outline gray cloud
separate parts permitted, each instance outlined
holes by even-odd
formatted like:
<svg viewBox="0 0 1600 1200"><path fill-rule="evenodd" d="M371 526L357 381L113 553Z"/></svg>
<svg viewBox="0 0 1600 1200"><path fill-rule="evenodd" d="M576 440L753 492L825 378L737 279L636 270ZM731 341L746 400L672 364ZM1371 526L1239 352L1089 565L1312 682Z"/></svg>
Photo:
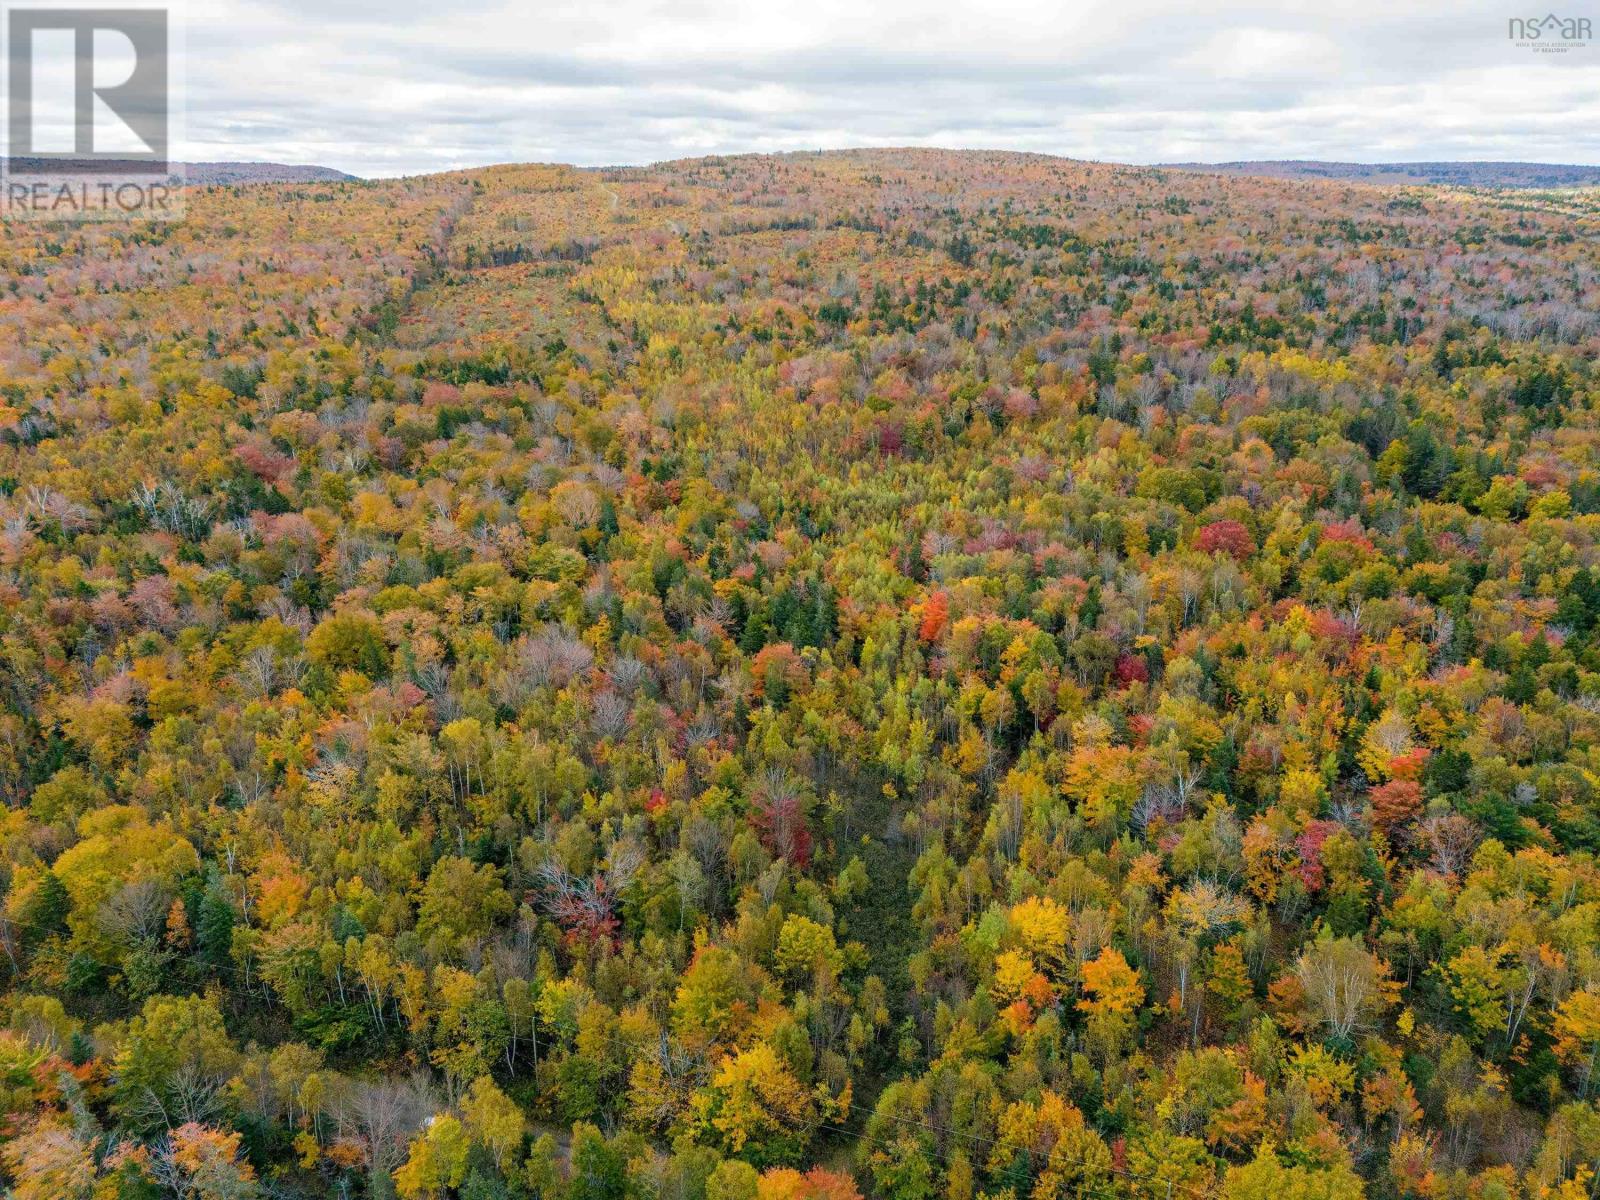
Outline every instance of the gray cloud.
<svg viewBox="0 0 1600 1200"><path fill-rule="evenodd" d="M1020 0L858 4L823 0L785 9L719 0L623 0L607 5L474 0L447 6L404 0L377 6L344 0L215 0L188 13L186 153L193 158L262 158L319 162L364 174L408 173L497 161L550 160L590 165L651 161L693 154L887 144L1004 148L1130 161L1296 157L1374 159L1503 158L1600 162L1600 44L1563 56L1536 55L1509 42L1506 10L1494 2L1348 3L1236 3L1204 11L1176 0L1069 3Z"/></svg>

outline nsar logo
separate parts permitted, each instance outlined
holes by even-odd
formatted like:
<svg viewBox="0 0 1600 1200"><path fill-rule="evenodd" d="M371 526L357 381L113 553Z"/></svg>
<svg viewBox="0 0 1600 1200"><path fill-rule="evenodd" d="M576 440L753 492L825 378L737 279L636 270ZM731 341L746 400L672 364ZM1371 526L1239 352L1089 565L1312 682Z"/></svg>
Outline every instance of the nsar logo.
<svg viewBox="0 0 1600 1200"><path fill-rule="evenodd" d="M1592 20L1588 17L1562 17L1552 12L1542 17L1513 17L1508 19L1508 39L1520 46L1542 53L1563 53L1587 47L1592 37Z"/></svg>

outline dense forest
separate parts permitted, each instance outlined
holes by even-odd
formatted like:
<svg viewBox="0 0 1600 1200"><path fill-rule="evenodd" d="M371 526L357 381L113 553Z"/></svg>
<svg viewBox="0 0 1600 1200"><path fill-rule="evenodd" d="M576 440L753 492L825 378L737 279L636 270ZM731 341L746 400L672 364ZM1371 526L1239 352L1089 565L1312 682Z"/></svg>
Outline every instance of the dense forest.
<svg viewBox="0 0 1600 1200"><path fill-rule="evenodd" d="M1430 1200L1592 1200L1600 1170L1600 191L1455 189L1205 175L1006 154L880 151L688 161L600 172L527 165L407 179L193 188L183 222L0 227L0 1173L16 1200L459 1197L463 1200Z"/></svg>

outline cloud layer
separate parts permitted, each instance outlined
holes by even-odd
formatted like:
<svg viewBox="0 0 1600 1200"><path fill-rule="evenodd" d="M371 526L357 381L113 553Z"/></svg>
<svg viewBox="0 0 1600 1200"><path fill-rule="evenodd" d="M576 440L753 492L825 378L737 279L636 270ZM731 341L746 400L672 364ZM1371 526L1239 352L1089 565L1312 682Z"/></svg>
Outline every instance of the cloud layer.
<svg viewBox="0 0 1600 1200"><path fill-rule="evenodd" d="M894 145L1002 148L1135 162L1296 157L1363 160L1464 159L1600 162L1600 41L1563 55L1537 54L1510 41L1504 3L1250 3L1211 8L1151 0L1079 3L1008 0L763 5L725 0L615 0L611 3L363 3L356 0L195 0L187 18L187 158L311 161L366 175L391 175L521 159L608 165L723 152Z"/></svg>

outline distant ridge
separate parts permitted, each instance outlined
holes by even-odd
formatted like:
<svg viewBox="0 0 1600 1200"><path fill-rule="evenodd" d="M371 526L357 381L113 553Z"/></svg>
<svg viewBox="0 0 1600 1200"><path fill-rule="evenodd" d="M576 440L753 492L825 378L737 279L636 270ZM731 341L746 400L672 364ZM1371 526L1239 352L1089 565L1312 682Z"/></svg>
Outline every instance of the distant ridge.
<svg viewBox="0 0 1600 1200"><path fill-rule="evenodd" d="M184 177L189 184L202 186L262 183L296 183L350 181L359 178L325 166L245 161L241 162L192 162L181 165ZM56 160L22 157L10 159L9 169L13 174L48 177L60 175L60 163ZM130 162L127 169L136 173L141 169L140 164ZM116 169L113 164L107 163L106 167Z"/></svg>
<svg viewBox="0 0 1600 1200"><path fill-rule="evenodd" d="M191 162L186 165L186 177L190 183L203 185L220 184L286 182L330 182L355 180L359 177L327 167L307 164L285 164L262 162Z"/></svg>
<svg viewBox="0 0 1600 1200"><path fill-rule="evenodd" d="M1164 168L1194 172L1286 178L1317 178L1346 181L1397 184L1435 184L1478 187L1531 188L1588 186L1600 185L1600 166L1515 162L1450 162L1355 163L1312 160L1263 160L1214 163L1187 162L1158 164Z"/></svg>

